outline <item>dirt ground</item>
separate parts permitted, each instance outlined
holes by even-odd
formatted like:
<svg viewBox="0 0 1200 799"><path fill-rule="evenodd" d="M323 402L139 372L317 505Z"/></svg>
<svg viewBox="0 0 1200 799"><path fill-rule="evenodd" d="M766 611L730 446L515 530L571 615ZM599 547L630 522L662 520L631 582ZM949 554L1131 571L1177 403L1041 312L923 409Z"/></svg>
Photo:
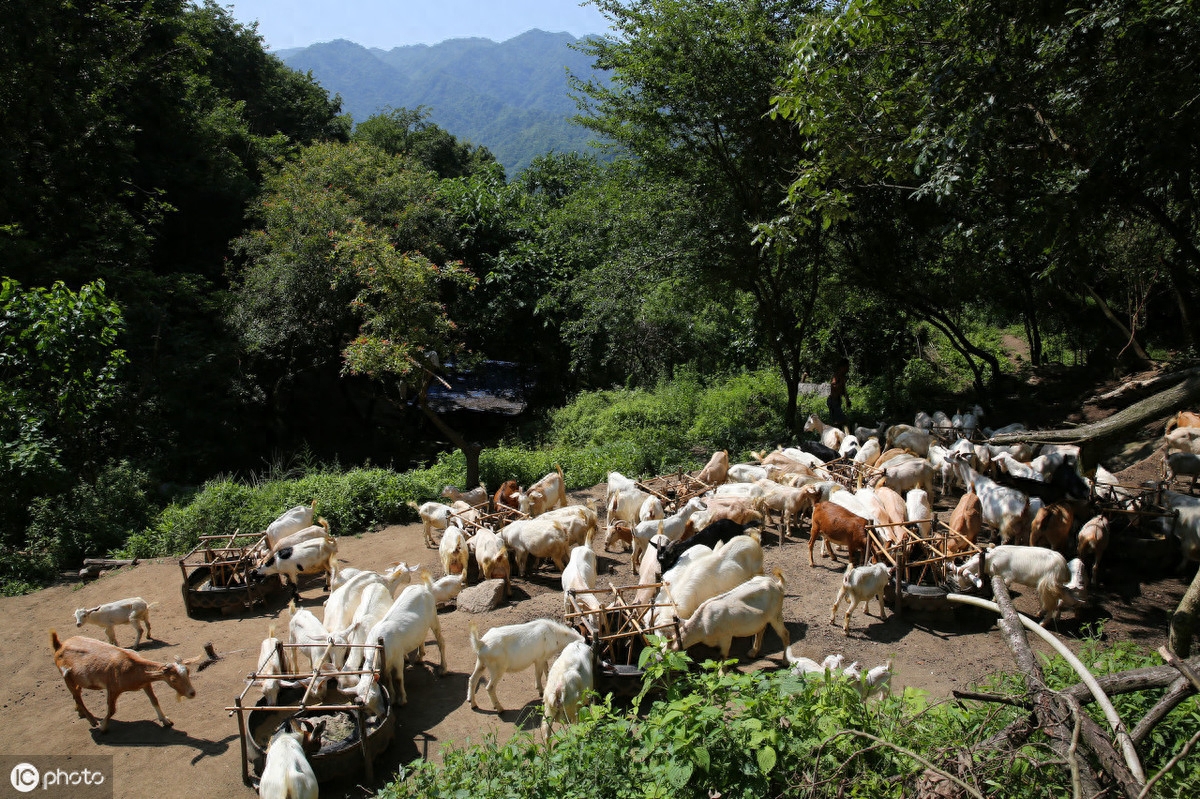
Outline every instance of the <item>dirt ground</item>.
<svg viewBox="0 0 1200 799"><path fill-rule="evenodd" d="M0 754L111 754L115 759L115 797L192 796L200 785L212 796L251 796L254 790L242 783L238 723L224 710L241 690L270 623L284 631L288 616L285 597L238 616L188 618L182 606L179 565L169 560L123 568L83 586L60 585L23 597L0 599L0 614L6 621L5 646L0 651L0 672L5 675L0 709L11 733L0 738ZM807 531L779 548L773 531L764 535L766 570L780 567L788 580L785 614L795 653L818 659L837 651L870 667L893 659L895 688L915 687L941 699L997 670L1012 669L1011 658L989 614L966 608L954 611L853 618L848 639L828 619L843 567L821 559L814 568L807 564ZM483 691L480 712L465 703L467 677L474 665L467 634L472 621L483 628L541 617L561 617L559 574L551 566L529 579L515 580L510 605L478 618L449 607L440 614L450 673L436 678L432 670L437 648L428 647L425 666L407 670L408 705L400 709L394 743L377 759L375 784L347 781L323 784L322 795L355 797L373 793L400 765L419 757L438 759L440 747L536 727L539 700L530 671L504 677L498 691L508 711L497 716ZM162 729L141 692L123 695L109 733L100 734L76 717L69 694L52 663L47 630L55 627L63 638L77 633L103 639L103 630L95 627L73 628L73 609L133 595L159 604L151 613L155 640L141 650L148 657L165 660L198 655L208 641L224 659L193 678L198 698L177 704L164 684L156 691L175 728ZM1155 647L1165 641L1167 618L1187 586L1185 576L1139 575L1125 569L1119 551L1111 558L1093 607L1064 617L1057 630L1075 644L1083 623L1104 620L1105 636ZM419 524L339 539L339 558L343 564L373 569L401 559L440 571L436 551L425 548ZM635 582L628 553L605 553L597 540L601 586ZM740 668L778 668L782 661L780 641L768 630L763 659L741 663ZM302 604L319 613L325 593L317 585L304 591ZM1025 589L1017 600L1018 609L1034 614L1037 600ZM94 713L103 714L103 693L85 692L85 700ZM118 641L131 645L131 628L118 627ZM575 502L599 494L603 486L574 495ZM735 643L734 654L745 654L749 639ZM698 659L711 653L692 651Z"/></svg>

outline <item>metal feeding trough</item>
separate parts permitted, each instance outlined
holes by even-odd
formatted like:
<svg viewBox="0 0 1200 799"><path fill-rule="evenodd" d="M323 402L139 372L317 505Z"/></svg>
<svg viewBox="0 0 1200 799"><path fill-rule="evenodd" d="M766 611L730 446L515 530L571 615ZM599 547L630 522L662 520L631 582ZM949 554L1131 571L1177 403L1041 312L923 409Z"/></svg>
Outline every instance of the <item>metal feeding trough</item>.
<svg viewBox="0 0 1200 799"><path fill-rule="evenodd" d="M266 551L265 534L240 534L235 531L232 535L202 536L199 544L179 561L183 577L182 592L185 609L189 616L198 611L218 611L227 614L250 608L254 603L263 602L281 590L282 585L278 578L254 580L251 573L257 565L258 554Z"/></svg>
<svg viewBox="0 0 1200 799"><path fill-rule="evenodd" d="M936 513L933 518L900 524L868 525L868 561L875 553L875 559L894 568L894 578L885 595L899 613L903 609L931 611L947 609L953 606L945 598L950 592L965 593L950 581L950 571L954 561L969 557L980 552L981 548L937 519ZM930 524L929 535L921 535L919 524Z"/></svg>
<svg viewBox="0 0 1200 799"><path fill-rule="evenodd" d="M390 745L394 734L395 718L389 693L383 684L378 684L383 693L383 714L373 717L368 709L354 701L354 697L336 690L336 679L330 683L329 693L322 700L311 697L304 686L281 688L275 704L268 704L265 695L253 705L246 705L246 696L260 675L256 672L247 676L247 686L226 710L232 715L237 714L241 743L243 782L253 784L252 774L261 777L270 740L280 725L294 718L326 723L320 750L307 756L317 779L322 782L347 777L363 775L368 782L374 779L373 760ZM351 677L356 679L364 674L372 674L377 679L384 662L382 646L374 645L376 649L376 669L352 671L321 671L321 678ZM313 677L313 673L270 674L272 679L296 681ZM279 643L280 658L287 662L283 652L299 649L298 645Z"/></svg>

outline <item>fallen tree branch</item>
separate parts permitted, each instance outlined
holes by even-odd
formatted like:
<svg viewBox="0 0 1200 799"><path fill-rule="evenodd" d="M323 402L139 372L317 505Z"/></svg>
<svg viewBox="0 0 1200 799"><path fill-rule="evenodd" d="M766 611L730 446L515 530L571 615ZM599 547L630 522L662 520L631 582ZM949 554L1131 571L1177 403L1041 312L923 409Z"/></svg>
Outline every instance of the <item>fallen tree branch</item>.
<svg viewBox="0 0 1200 799"><path fill-rule="evenodd" d="M1104 692L1109 695L1129 693L1154 688L1161 688L1173 685L1177 680L1181 679L1178 671L1170 665L1161 665L1141 668L1095 678ZM1081 702L1090 701L1090 694L1087 687L1081 683L1062 691L1072 695ZM1184 661L1192 670L1200 669L1200 656Z"/></svg>
<svg viewBox="0 0 1200 799"><path fill-rule="evenodd" d="M956 699L965 700L971 700L1003 704L1009 705L1027 710L1033 710L1033 704L1029 702L998 694L953 690L952 694Z"/></svg>
<svg viewBox="0 0 1200 799"><path fill-rule="evenodd" d="M1155 783L1187 755L1191 749L1200 739L1200 730L1198 730L1185 744L1180 751L1167 762L1162 769L1150 778L1146 783L1143 789L1138 795L1137 799L1144 799L1149 793Z"/></svg>
<svg viewBox="0 0 1200 799"><path fill-rule="evenodd" d="M1200 398L1200 370L1189 370L1185 379L1175 385L1138 402L1100 421L1070 429L1021 431L993 436L987 443L1005 445L1020 443L1051 443L1080 445L1082 465L1087 472L1101 459L1104 448L1115 443L1129 431L1138 428L1167 414L1194 405Z"/></svg>
<svg viewBox="0 0 1200 799"><path fill-rule="evenodd" d="M1168 689L1156 704L1144 715L1131 732L1131 736L1136 746L1140 745L1158 723L1187 698L1193 695L1195 691L1186 678L1179 677Z"/></svg>
<svg viewBox="0 0 1200 799"><path fill-rule="evenodd" d="M842 735L851 735L866 738L875 742L879 745L893 749L912 758L940 776L953 782L974 797L983 799L983 795L975 788L962 780L935 766L932 762L913 751L863 731L851 729L844 729L831 736L821 743L820 748L822 748L833 739Z"/></svg>

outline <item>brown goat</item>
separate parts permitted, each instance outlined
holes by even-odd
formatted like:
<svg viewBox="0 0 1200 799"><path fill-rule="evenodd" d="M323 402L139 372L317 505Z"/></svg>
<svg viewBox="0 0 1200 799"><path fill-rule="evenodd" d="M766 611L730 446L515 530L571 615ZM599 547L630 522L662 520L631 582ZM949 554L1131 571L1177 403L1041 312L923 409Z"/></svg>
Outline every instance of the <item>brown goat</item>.
<svg viewBox="0 0 1200 799"><path fill-rule="evenodd" d="M957 533L971 543L975 542L982 528L982 504L972 485L968 487L968 492L961 497L952 514L948 526L952 533ZM949 553L954 554L967 551L968 547L961 538L954 537L949 541L948 548Z"/></svg>
<svg viewBox="0 0 1200 799"><path fill-rule="evenodd" d="M1040 508L1032 523L1030 535L1030 546L1045 546L1064 554L1068 551L1070 534L1074 521L1074 513L1071 507L1065 503L1057 502Z"/></svg>
<svg viewBox="0 0 1200 799"><path fill-rule="evenodd" d="M813 510L809 544L810 566L816 566L813 557L813 548L818 537L824 537L828 545L828 553L835 563L839 562L833 544L838 544L848 547L850 564L861 565L865 554L867 538L866 528L868 520L855 514L835 503L826 501L818 503Z"/></svg>
<svg viewBox="0 0 1200 799"><path fill-rule="evenodd" d="M201 658L164 664L149 660L131 651L87 637L75 636L61 643L55 630L51 630L51 642L54 652L54 661L75 701L79 717L87 719L92 726L99 726L102 733L107 731L109 721L115 713L117 699L123 692L144 690L163 725L168 728L173 724L163 713L151 686L154 681L165 681L181 697L194 698L196 693L190 681L188 665ZM106 690L108 709L104 720L99 722L83 703L81 693L84 688L94 690Z"/></svg>
<svg viewBox="0 0 1200 799"><path fill-rule="evenodd" d="M706 465L696 478L709 486L717 486L726 482L729 466L728 451L721 450L714 453Z"/></svg>
<svg viewBox="0 0 1200 799"><path fill-rule="evenodd" d="M493 498L493 513L506 513L519 510L519 499L521 492L518 482L514 480L507 480L496 491ZM512 514L514 518L518 515Z"/></svg>

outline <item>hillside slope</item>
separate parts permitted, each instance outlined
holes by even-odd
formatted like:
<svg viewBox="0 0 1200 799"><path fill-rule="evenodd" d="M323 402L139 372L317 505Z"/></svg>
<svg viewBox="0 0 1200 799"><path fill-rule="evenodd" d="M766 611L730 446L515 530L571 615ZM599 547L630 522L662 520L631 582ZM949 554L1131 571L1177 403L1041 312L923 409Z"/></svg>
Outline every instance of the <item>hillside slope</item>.
<svg viewBox="0 0 1200 799"><path fill-rule="evenodd" d="M569 122L577 108L568 93L568 73L583 77L592 75L590 59L570 47L579 40L569 34L532 30L501 43L479 38L455 39L431 46L417 45L388 49L369 49L344 39L276 53L291 67L311 73L328 91L342 95L343 108L358 122L386 108L429 108L431 120L461 139L488 147L512 176L521 170L536 156L551 151L588 151L593 134Z"/></svg>

